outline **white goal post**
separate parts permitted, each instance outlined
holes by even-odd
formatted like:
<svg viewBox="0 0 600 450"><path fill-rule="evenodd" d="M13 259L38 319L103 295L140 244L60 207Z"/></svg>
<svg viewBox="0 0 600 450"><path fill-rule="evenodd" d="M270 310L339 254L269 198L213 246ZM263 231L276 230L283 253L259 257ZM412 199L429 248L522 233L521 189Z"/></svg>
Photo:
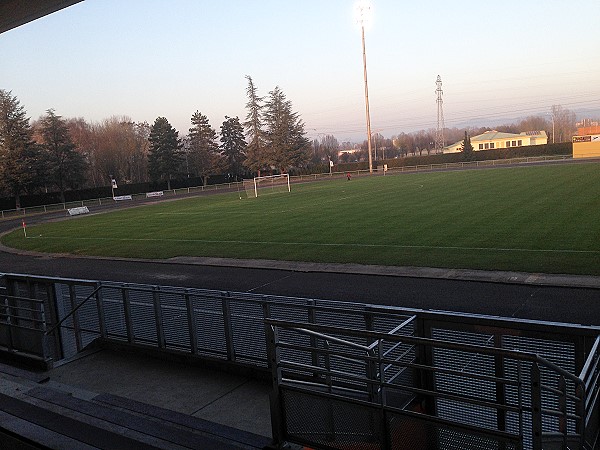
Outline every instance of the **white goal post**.
<svg viewBox="0 0 600 450"><path fill-rule="evenodd" d="M258 197L259 193L291 192L289 177L289 173L267 176L256 177L252 180L244 180L244 187L248 197Z"/></svg>

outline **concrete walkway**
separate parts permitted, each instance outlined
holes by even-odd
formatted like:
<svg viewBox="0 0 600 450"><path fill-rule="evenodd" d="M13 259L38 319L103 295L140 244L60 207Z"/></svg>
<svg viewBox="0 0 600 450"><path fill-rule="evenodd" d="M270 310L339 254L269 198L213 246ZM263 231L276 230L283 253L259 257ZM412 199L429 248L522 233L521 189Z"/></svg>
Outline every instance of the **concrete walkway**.
<svg viewBox="0 0 600 450"><path fill-rule="evenodd" d="M87 353L46 373L49 378L48 386L54 385L67 392L78 389L95 393L108 393L167 409L270 438L271 428L269 401L270 384L259 380L196 366L186 365L154 358L137 353L123 353L104 349Z"/></svg>
<svg viewBox="0 0 600 450"><path fill-rule="evenodd" d="M238 259L199 257L174 257L164 262L171 263L206 266L251 268L256 269L274 269L304 272L337 273L363 275L373 275L397 277L423 278L503 283L531 285L589 288L600 288L600 276L552 274L537 274L509 271L491 271L467 269L454 269L419 267L386 266L353 264L319 263L297 262L293 261Z"/></svg>

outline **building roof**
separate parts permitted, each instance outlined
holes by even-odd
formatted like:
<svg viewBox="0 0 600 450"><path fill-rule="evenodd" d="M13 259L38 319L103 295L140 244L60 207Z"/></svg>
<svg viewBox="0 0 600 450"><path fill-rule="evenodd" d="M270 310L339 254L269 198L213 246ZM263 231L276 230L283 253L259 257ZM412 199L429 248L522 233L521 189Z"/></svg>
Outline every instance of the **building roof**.
<svg viewBox="0 0 600 450"><path fill-rule="evenodd" d="M477 142L498 140L511 139L521 138L525 136L530 137L538 136L541 137L546 137L546 131L533 131L521 132L520 134L500 132L495 130L491 130L477 136L471 137L471 142Z"/></svg>
<svg viewBox="0 0 600 450"><path fill-rule="evenodd" d="M511 139L521 136L517 134L500 132L495 130L487 131L482 134L472 137L471 138L471 142L486 141L496 140L503 139Z"/></svg>

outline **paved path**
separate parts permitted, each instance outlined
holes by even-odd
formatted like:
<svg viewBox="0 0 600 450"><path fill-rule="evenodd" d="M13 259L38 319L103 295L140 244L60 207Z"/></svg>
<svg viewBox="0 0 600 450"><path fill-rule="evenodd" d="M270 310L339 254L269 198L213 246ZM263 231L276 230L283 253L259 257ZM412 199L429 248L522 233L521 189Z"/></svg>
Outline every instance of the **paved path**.
<svg viewBox="0 0 600 450"><path fill-rule="evenodd" d="M600 325L600 277L558 277L517 273L412 269L399 269L395 272L387 268L328 265L324 267L307 264L284 263L178 258L168 261L116 260L43 255L35 256L16 254L0 251L0 272L24 273L49 276L178 286L347 301L439 310L464 312L550 321Z"/></svg>

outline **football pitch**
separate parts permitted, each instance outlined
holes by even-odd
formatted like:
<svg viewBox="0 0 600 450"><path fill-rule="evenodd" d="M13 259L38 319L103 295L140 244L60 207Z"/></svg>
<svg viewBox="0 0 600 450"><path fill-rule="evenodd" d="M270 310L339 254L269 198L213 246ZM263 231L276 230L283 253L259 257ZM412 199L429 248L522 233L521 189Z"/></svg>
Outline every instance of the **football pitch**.
<svg viewBox="0 0 600 450"><path fill-rule="evenodd" d="M159 203L106 213L89 215L28 227L26 239L21 229L2 237L5 245L33 251L138 258L163 259L178 256L197 256L455 268L600 275L600 163L514 167L494 169L422 173L331 180L292 185L291 193L259 194L258 198L240 198L237 192Z"/></svg>

